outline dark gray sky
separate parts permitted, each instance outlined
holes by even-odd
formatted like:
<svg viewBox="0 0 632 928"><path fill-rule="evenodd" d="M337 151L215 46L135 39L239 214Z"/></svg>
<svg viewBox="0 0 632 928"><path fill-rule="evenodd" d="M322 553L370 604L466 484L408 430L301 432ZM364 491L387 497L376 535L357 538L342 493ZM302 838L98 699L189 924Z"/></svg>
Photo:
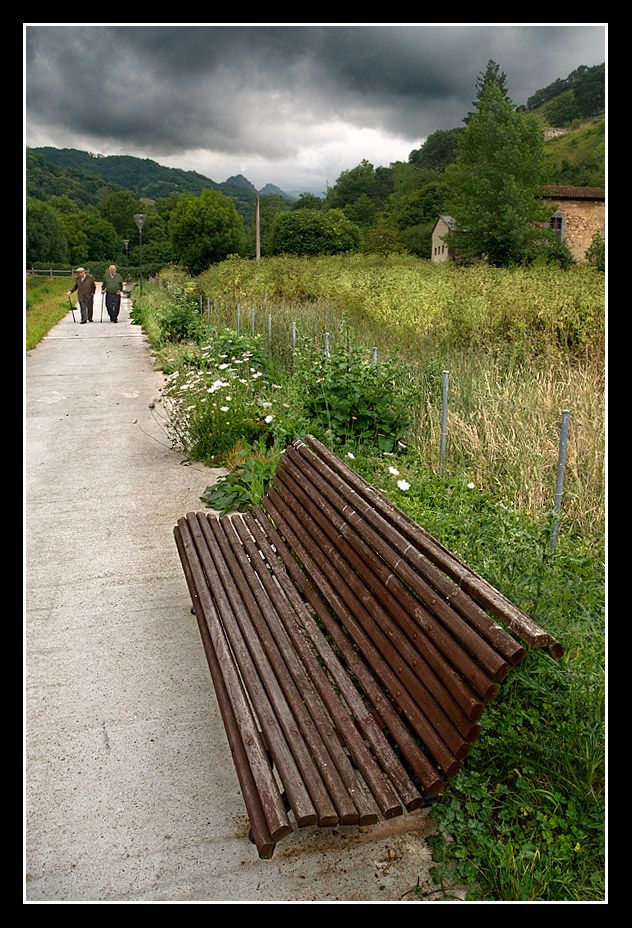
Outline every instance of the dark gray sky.
<svg viewBox="0 0 632 928"><path fill-rule="evenodd" d="M287 190L322 190L365 158L377 167L407 158L433 131L460 126L474 99L476 78L491 58L505 71L510 98L518 105L559 77L563 78L580 65L592 66L606 60L607 24L429 24L419 23L319 24L127 23L108 25L85 23L24 23L25 91L24 141L27 146L71 147L102 154L129 154L153 159L164 165L197 171L219 182L241 172L259 188L269 182Z"/></svg>

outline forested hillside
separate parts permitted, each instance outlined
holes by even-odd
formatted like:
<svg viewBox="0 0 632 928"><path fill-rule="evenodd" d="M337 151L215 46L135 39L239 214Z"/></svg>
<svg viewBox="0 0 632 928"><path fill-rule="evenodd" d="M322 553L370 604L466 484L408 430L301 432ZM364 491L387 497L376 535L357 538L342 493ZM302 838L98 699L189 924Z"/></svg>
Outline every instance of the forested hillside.
<svg viewBox="0 0 632 928"><path fill-rule="evenodd" d="M133 217L136 212L145 214L142 243L144 264L157 269L168 262L187 262L192 269L234 253L254 257L256 192L247 181L219 183L196 172L164 167L153 161L129 156L103 156L70 149L39 148L26 151L27 235L26 265L73 265L108 261L135 266L139 261L139 235ZM306 254L358 249L371 253L405 251L421 257L429 257L431 232L437 216L448 209L444 173L455 160L458 140L465 129L461 126L434 132L404 161L376 168L367 160L342 172L323 199L306 193L295 200L273 193L260 195L260 239L262 256L292 250L292 242L300 238ZM593 68L582 67L537 93L515 109L537 117L542 127L564 128L566 134L545 143L548 183L583 186L605 186L604 65ZM183 231L187 223L213 223L220 215L231 231L225 247L190 256Z"/></svg>
<svg viewBox="0 0 632 928"><path fill-rule="evenodd" d="M245 212L252 207L256 193L239 184L218 183L196 172L165 167L152 160L128 156L103 156L73 149L43 148L27 149L27 195L40 199L65 195L80 205L97 205L108 194L122 190L132 190L140 200L153 201L186 193L199 196L203 190L214 190L223 193Z"/></svg>

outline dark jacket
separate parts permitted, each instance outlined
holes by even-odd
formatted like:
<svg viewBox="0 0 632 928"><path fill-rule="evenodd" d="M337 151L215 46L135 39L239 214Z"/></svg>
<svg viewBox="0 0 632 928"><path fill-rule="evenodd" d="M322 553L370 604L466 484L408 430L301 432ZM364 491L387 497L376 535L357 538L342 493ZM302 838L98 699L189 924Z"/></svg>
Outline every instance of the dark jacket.
<svg viewBox="0 0 632 928"><path fill-rule="evenodd" d="M91 274L85 272L84 278L79 277L77 278L73 287L70 292L77 291L79 300L82 302L90 300L93 296L96 289L96 285L94 279Z"/></svg>

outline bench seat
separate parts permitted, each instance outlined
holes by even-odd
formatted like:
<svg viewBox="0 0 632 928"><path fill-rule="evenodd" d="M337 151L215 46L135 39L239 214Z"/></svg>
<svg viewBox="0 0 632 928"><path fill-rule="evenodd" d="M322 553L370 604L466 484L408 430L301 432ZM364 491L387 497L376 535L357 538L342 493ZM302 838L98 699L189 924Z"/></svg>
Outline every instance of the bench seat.
<svg viewBox="0 0 632 928"><path fill-rule="evenodd" d="M251 512L220 516L210 511L190 513L178 520L174 535L251 826L251 836L261 858L271 858L277 842L296 826L368 825L421 807L457 773L481 730L481 716L513 666L522 661L528 647L546 648L555 658L563 652L559 643L436 541L317 440L309 436L286 448L265 499Z"/></svg>

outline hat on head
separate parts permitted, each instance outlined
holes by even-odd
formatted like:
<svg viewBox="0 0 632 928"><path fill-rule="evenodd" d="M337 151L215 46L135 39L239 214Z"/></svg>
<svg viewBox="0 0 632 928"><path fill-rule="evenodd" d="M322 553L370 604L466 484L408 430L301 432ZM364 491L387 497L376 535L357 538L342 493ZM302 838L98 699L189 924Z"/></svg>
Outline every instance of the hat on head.
<svg viewBox="0 0 632 928"><path fill-rule="evenodd" d="M79 273L84 272L85 269L82 267L78 267L77 269L76 267L76 272Z"/></svg>

